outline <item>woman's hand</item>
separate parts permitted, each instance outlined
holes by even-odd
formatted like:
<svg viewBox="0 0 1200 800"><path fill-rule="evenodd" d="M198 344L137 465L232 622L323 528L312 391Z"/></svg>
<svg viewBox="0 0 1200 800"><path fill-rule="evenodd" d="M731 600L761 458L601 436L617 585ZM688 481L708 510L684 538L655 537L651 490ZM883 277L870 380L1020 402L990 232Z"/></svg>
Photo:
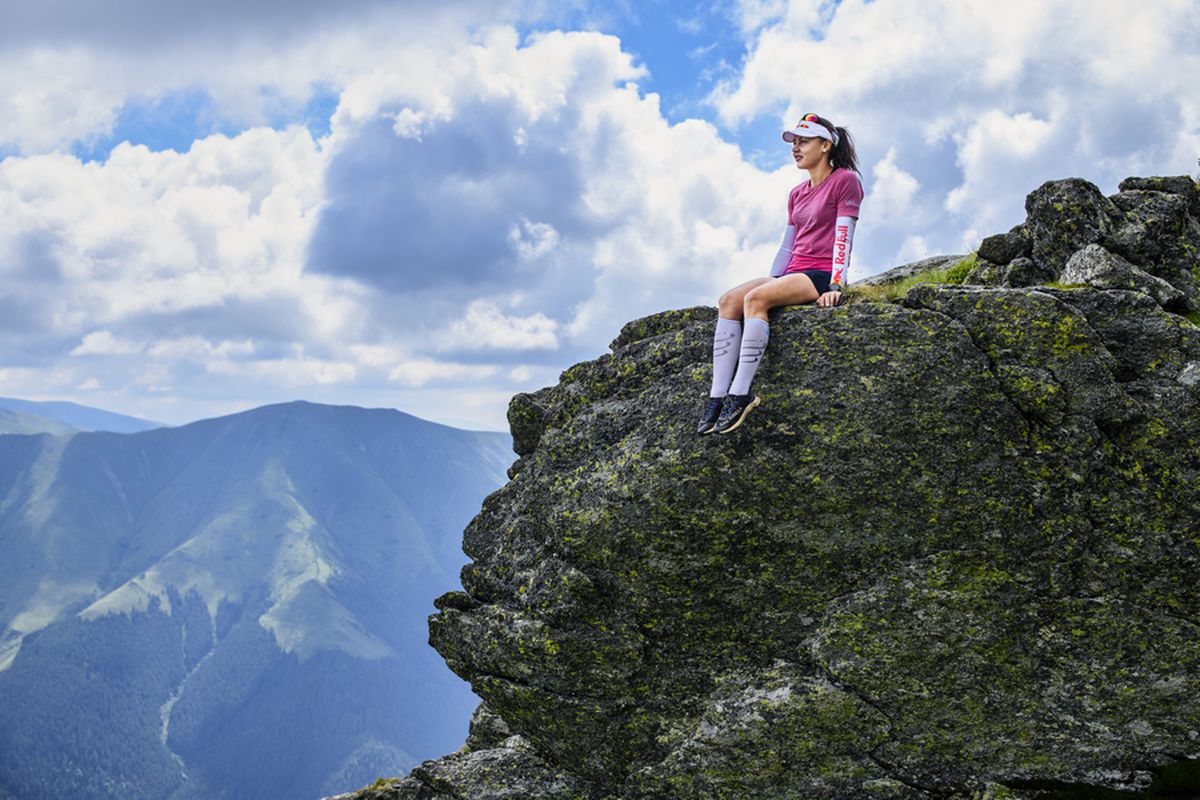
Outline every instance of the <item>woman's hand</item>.
<svg viewBox="0 0 1200 800"><path fill-rule="evenodd" d="M842 293L839 291L829 291L819 296L817 301L817 305L823 307L830 307L837 306L840 302Z"/></svg>

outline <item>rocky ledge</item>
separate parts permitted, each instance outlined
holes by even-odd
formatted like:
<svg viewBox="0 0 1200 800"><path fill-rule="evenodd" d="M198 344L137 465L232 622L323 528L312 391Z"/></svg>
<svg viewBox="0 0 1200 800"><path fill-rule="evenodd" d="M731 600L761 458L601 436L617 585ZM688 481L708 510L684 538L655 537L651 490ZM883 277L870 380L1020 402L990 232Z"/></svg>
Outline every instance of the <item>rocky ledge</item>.
<svg viewBox="0 0 1200 800"><path fill-rule="evenodd" d="M1050 182L1029 195L1025 225L985 240L977 253L890 299L778 310L755 388L764 402L734 434L697 437L693 427L710 380L711 307L669 312L628 324L605 357L569 368L556 386L513 399L509 414L519 460L465 532L464 591L442 596L430 621L431 643L484 700L464 749L347 797L365 800L745 798L1115 798L1196 796L1200 774L1200 330L1194 322L1200 290L1200 191L1188 177L1129 179L1112 198L1080 180Z"/></svg>

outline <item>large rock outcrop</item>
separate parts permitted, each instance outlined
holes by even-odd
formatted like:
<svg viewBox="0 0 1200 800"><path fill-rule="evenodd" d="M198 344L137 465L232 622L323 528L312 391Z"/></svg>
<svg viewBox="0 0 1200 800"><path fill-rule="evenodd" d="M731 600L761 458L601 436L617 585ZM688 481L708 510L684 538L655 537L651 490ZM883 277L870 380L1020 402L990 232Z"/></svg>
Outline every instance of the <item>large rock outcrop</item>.
<svg viewBox="0 0 1200 800"><path fill-rule="evenodd" d="M360 798L609 798L982 798L1149 797L1200 785L1200 529L1200 329L1189 318L1200 283L1200 197L1190 179L1130 179L1113 199L1080 180L1049 183L1030 195L1027 223L982 247L969 285L919 284L898 301L784 309L773 315L771 343L755 383L764 404L734 434L697 437L693 425L709 381L712 308L668 312L626 325L607 356L571 367L554 387L514 398L509 413L519 461L465 533L464 591L444 595L430 621L431 643L485 701L465 749L359 794ZM1113 288L1111 263L1122 261L1156 280ZM1012 286L1013 274L1059 279L1067 271L1081 285Z"/></svg>
<svg viewBox="0 0 1200 800"><path fill-rule="evenodd" d="M1200 190L1189 176L1129 178L1121 182L1118 194L1105 198L1094 184L1078 179L1046 182L1026 198L1027 221L1007 233L985 238L980 247L971 282L1009 286L1029 286L1058 280L1106 288L1151 285L1161 295L1167 283L1166 296L1156 296L1170 311L1195 312L1200 305L1200 270L1197 266L1200 249ZM1103 261L1105 266L1098 270L1071 263L1087 250L1086 262Z"/></svg>

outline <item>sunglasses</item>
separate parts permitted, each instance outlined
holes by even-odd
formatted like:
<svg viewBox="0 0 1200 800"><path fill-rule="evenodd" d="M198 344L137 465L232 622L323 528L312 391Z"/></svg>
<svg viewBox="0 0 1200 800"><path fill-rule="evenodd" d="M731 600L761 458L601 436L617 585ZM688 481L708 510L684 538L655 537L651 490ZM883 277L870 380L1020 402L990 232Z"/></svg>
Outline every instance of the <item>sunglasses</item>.
<svg viewBox="0 0 1200 800"><path fill-rule="evenodd" d="M807 123L813 123L822 127L827 128L821 120L819 116L814 113L808 113L802 117L795 127L802 130L809 127ZM807 137L800 133L789 132L784 134L784 139L790 144L795 144L800 138L825 138L823 137Z"/></svg>

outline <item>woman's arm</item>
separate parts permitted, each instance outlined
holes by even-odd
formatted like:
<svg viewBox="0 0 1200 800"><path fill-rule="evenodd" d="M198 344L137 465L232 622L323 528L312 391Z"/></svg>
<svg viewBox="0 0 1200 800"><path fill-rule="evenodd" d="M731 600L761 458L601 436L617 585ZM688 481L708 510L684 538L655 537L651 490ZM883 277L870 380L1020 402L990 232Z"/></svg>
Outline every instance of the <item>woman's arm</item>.
<svg viewBox="0 0 1200 800"><path fill-rule="evenodd" d="M837 218L835 225L835 236L833 248L831 290L836 285L838 291L844 289L848 284L849 265L856 219L848 216L842 216Z"/></svg>
<svg viewBox="0 0 1200 800"><path fill-rule="evenodd" d="M778 277L782 275L791 258L796 232L796 225L788 225L786 229L779 249L777 253L769 273L770 277Z"/></svg>
<svg viewBox="0 0 1200 800"><path fill-rule="evenodd" d="M848 284L849 266L856 221L855 217L841 216L836 219L834 240L832 256L832 270L830 286L829 290L818 298L818 305L825 306L835 306L840 302L841 292Z"/></svg>

